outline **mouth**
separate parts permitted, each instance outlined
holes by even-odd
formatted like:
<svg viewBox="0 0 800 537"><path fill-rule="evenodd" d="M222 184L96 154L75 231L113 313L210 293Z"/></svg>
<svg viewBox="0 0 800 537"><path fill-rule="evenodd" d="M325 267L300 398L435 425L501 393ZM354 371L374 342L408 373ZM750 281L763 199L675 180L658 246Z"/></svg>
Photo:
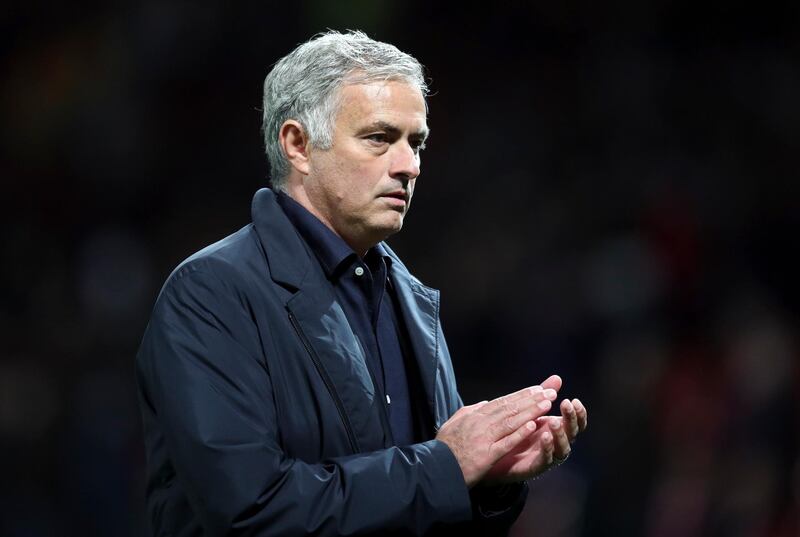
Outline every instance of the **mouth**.
<svg viewBox="0 0 800 537"><path fill-rule="evenodd" d="M398 190L383 194L380 197L389 201L394 205L403 206L407 205L408 201L408 193L404 190Z"/></svg>

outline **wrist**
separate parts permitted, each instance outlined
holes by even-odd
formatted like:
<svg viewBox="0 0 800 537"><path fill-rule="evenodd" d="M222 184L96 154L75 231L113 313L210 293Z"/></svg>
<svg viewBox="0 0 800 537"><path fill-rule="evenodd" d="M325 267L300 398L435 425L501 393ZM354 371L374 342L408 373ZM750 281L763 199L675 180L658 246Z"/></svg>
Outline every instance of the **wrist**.
<svg viewBox="0 0 800 537"><path fill-rule="evenodd" d="M493 485L484 484L482 481L470 491L470 496L473 502L473 507L484 517L496 515L506 511L519 499L526 487L525 482L517 482Z"/></svg>

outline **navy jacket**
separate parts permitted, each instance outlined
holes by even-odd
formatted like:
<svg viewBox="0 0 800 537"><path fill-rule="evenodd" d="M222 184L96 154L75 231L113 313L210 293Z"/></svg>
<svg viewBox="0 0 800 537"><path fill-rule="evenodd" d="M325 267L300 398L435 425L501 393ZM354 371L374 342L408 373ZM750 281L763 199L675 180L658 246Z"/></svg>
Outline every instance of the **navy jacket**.
<svg viewBox="0 0 800 537"><path fill-rule="evenodd" d="M190 257L172 273L159 295L137 357L137 372L148 462L147 507L155 535L327 536L350 535L503 535L520 512L526 494L516 494L512 505L498 514L486 513L469 493L458 464L448 447L435 439L405 447L392 447L386 414L367 369L364 356L320 266L276 202L274 192L263 188L253 197L253 223ZM439 293L417 281L388 247L394 261L390 273L420 373L433 426L439 427L462 405L439 321Z"/></svg>

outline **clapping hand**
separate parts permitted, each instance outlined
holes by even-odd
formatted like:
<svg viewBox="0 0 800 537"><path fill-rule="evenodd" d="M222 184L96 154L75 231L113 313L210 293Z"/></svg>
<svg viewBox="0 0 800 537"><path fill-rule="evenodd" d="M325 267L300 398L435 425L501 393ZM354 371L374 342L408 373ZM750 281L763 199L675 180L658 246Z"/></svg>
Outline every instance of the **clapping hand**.
<svg viewBox="0 0 800 537"><path fill-rule="evenodd" d="M561 377L553 375L540 385L532 386L506 396L464 407L454 414L439 430L436 438L448 445L458 461L464 475L467 486L472 487L478 483L493 484L522 481L537 476L565 460L577 435L585 429L587 424L587 411L578 399L564 400L560 406L561 416L546 416L562 385Z"/></svg>

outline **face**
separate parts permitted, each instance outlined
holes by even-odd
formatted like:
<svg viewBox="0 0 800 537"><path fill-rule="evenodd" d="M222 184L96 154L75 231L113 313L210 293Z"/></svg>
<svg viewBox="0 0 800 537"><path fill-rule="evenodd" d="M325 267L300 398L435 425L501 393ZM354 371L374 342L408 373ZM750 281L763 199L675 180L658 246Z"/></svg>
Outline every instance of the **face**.
<svg viewBox="0 0 800 537"><path fill-rule="evenodd" d="M366 84L345 85L341 90L340 108L335 119L332 147L326 151L310 146L308 150L308 174L302 182L303 194L311 206L307 208L344 239L361 256L371 247L400 229L411 202L416 179L420 172L420 152L428 132L424 99L419 89L404 82L389 81Z"/></svg>

